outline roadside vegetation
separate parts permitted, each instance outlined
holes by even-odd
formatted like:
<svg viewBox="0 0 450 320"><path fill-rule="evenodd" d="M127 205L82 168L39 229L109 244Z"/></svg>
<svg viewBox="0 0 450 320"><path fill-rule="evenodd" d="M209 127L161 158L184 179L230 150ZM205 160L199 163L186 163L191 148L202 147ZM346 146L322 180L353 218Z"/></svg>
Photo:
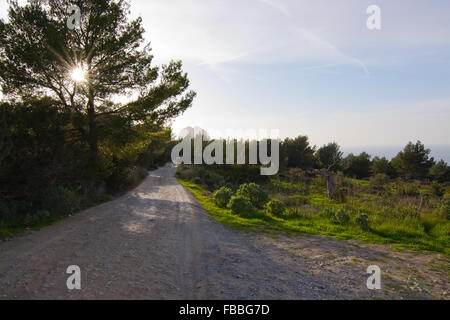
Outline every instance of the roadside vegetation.
<svg viewBox="0 0 450 320"><path fill-rule="evenodd" d="M67 9L74 3L67 0L51 1L43 4L32 0L23 6L11 0L7 21L0 19L0 83L3 95L0 105L0 238L25 228L45 225L82 209L110 199L115 195L138 183L147 175L148 170L169 161L173 142L169 122L190 107L196 93L189 90L189 80L179 60L162 66L154 66L150 45L144 42L142 19L129 20L129 2L121 0L77 1L81 13L79 26L69 29Z"/></svg>
<svg viewBox="0 0 450 320"><path fill-rule="evenodd" d="M282 165L278 175L268 177L260 176L258 167L249 165L179 165L177 173L180 182L193 193L208 212L216 219L226 225L252 231L296 232L325 235L342 239L358 239L366 242L397 245L417 249L435 251L449 254L450 232L450 208L449 167L444 161L437 162L427 156L431 152L420 143L410 143L391 161L384 158L372 158L367 154L342 156L338 145L334 143L318 148L309 145L307 137L300 137L296 139L287 139L281 143ZM324 172L331 176L334 190L330 196L329 179Z"/></svg>

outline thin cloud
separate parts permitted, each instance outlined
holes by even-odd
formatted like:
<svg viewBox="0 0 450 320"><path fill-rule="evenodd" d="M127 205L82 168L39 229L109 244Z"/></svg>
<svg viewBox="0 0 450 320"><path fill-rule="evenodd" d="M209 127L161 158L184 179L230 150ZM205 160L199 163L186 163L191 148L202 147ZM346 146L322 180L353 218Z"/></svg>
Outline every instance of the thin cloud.
<svg viewBox="0 0 450 320"><path fill-rule="evenodd" d="M279 11L284 15L288 17L292 17L292 16L288 9L278 2L271 0L257 0L265 4L274 8Z"/></svg>

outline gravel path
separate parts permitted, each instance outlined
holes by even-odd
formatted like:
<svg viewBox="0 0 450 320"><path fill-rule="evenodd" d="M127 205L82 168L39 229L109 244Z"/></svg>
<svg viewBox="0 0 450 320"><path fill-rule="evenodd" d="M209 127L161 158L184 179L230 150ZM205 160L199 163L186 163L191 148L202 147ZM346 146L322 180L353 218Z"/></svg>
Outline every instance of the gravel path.
<svg viewBox="0 0 450 320"><path fill-rule="evenodd" d="M314 236L290 238L249 235L227 228L216 222L206 213L191 194L179 184L174 176L176 168L169 165L150 173L142 184L134 190L115 200L87 210L38 231L31 231L0 243L0 299L344 299L367 298L448 298L448 272L437 267L432 271L433 261L438 265L449 262L443 255L394 252L381 246L369 246ZM366 288L366 266L376 263L383 269L390 269L389 277L383 278L383 289L374 291ZM78 265L81 270L81 290L68 290L66 269L70 265ZM396 265L405 267L409 263L414 272L423 272L426 277L415 281L405 278Z"/></svg>

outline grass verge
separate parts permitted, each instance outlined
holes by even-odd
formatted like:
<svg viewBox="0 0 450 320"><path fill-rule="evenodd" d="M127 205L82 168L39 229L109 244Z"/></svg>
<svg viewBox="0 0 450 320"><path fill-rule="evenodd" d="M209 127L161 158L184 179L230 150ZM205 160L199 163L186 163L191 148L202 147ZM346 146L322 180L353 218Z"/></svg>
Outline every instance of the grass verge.
<svg viewBox="0 0 450 320"><path fill-rule="evenodd" d="M376 228L369 231L364 231L358 227L352 224L343 226L334 224L333 222L319 215L312 216L310 215L293 218L285 219L272 216L266 213L262 210L256 210L252 213L240 216L232 214L229 209L217 207L212 194L200 186L189 181L178 178L179 182L191 192L205 209L210 213L213 218L222 224L248 232L267 232L271 233L275 232L288 234L297 233L316 234L323 235L343 240L358 240L367 243L371 243L387 245L391 245L395 247L405 247L410 249L440 252L450 257L450 251L448 247L448 238L435 238L423 236L419 237L408 232L400 232L391 233L389 228Z"/></svg>

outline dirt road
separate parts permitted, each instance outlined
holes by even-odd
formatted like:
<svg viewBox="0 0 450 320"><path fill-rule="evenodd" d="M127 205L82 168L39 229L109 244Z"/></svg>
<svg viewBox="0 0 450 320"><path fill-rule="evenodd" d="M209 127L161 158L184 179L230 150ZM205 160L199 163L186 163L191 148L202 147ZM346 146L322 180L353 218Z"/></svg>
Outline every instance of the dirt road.
<svg viewBox="0 0 450 320"><path fill-rule="evenodd" d="M439 266L449 262L444 256L437 254L420 254L408 252L395 252L386 247L361 245L354 242L343 242L318 236L305 236L292 238L249 235L225 227L216 222L202 209L193 196L178 183L174 176L175 168L169 165L150 173L140 186L120 198L85 211L38 231L31 231L0 243L0 299L343 299L366 298L448 298L448 269ZM378 264L382 271L382 290L368 290L366 269L369 264ZM68 290L66 269L71 264L81 268L81 290Z"/></svg>

